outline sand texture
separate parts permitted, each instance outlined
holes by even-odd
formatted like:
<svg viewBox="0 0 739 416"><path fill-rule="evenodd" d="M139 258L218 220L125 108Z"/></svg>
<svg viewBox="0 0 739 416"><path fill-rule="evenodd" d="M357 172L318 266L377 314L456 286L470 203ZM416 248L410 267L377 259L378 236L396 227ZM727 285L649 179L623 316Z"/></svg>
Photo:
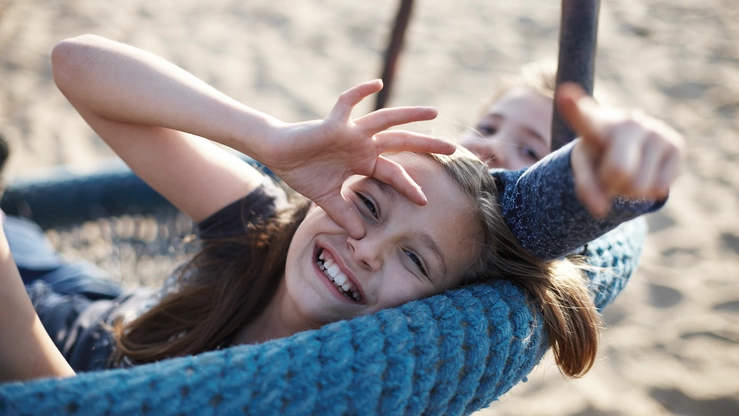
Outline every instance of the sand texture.
<svg viewBox="0 0 739 416"><path fill-rule="evenodd" d="M687 161L666 207L649 218L651 232L639 271L620 298L606 311L601 353L593 370L581 380L565 380L548 357L523 383L480 415L739 415L739 83L739 4L734 0L611 0L602 2L597 63L598 84L613 102L638 108L667 121L685 135L688 143ZM113 156L56 89L51 78L50 51L58 40L84 33L99 34L155 52L185 68L236 99L289 122L324 117L338 94L356 83L379 76L384 48L398 1L276 0L267 1L81 0L0 0L0 131L14 148L7 174L10 178L56 164L82 165ZM559 15L559 2L548 0L497 1L481 0L419 0L410 26L390 105L432 105L440 108L439 120L412 128L451 137L475 121L481 103L502 75L515 75L524 63L556 58ZM123 281L145 271L120 266L132 248L105 248L105 241L122 241L134 235L143 240L158 226L127 219L51 235L69 256L91 256ZM158 257L139 266L165 275ZM366 113L373 104L369 101L359 106L354 115Z"/></svg>

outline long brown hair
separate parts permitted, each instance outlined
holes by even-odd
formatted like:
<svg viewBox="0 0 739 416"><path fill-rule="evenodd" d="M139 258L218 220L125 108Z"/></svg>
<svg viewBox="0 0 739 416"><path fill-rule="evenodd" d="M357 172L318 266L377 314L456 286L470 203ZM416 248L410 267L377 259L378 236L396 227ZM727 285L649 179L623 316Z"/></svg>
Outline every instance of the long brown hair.
<svg viewBox="0 0 739 416"><path fill-rule="evenodd" d="M467 149L459 147L452 156L438 155L426 155L439 163L467 195L475 201L477 208L478 223L482 225L482 241L474 262L463 274L463 284L472 284L494 279L508 280L522 287L530 301L530 305L542 314L544 326L558 366L563 373L572 377L579 377L587 373L594 363L598 347L599 316L589 293L582 270L575 264L577 258L543 262L522 247L506 224L500 207L495 181L483 163Z"/></svg>
<svg viewBox="0 0 739 416"><path fill-rule="evenodd" d="M195 277L183 284L180 290L166 297L156 306L128 325L118 322L113 329L118 343L113 359L119 362L125 357L136 365L172 357L193 354L215 349L233 336L238 330L258 317L272 299L284 274L288 247L296 230L305 217L309 207L308 202L303 200L292 209L283 212L262 224L246 224L249 229L244 237L204 242L203 250L190 261L181 274L195 273ZM446 172L477 205L477 219L483 236L481 245L476 247L475 260L462 274L463 285L494 279L510 280L524 289L533 307L541 312L548 338L558 365L564 374L575 377L585 374L593 364L598 346L598 314L590 297L581 271L568 260L543 262L521 247L505 223L499 204L495 183L482 161L461 146L453 156L424 155L440 164Z"/></svg>
<svg viewBox="0 0 739 416"><path fill-rule="evenodd" d="M117 348L112 356L113 362L119 363L124 357L134 364L142 364L172 357L195 354L215 349L235 335L237 331L260 315L273 297L284 274L286 257L292 237L307 213L310 206L306 199L293 194L292 207L280 212L274 217L258 224L245 223L246 231L243 236L203 241L203 249L179 271L180 290L166 296L156 305L126 326L120 321L114 324L113 330L117 343ZM184 276L193 276L190 280Z"/></svg>

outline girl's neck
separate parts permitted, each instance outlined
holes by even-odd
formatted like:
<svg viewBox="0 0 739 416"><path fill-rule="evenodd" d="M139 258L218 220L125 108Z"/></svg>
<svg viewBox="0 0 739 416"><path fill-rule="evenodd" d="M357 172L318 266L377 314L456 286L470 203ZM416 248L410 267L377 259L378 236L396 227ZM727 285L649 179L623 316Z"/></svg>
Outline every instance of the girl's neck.
<svg viewBox="0 0 739 416"><path fill-rule="evenodd" d="M256 344L279 338L288 337L298 332L310 329L313 329L305 326L305 320L299 319L299 315L292 304L287 301L285 282L285 278L282 278L276 293L263 312L249 324L241 328L230 343L230 346L242 344Z"/></svg>

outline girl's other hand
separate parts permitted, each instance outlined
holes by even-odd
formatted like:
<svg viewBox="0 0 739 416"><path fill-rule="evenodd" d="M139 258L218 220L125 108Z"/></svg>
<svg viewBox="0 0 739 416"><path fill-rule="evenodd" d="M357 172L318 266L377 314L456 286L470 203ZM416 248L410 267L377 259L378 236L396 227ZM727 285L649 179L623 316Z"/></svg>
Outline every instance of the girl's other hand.
<svg viewBox="0 0 739 416"><path fill-rule="evenodd" d="M610 209L614 198L621 196L633 199L663 199L667 197L670 185L676 177L682 162L685 141L682 136L664 123L637 111L624 111L600 106L576 84L564 84L557 91L556 103L563 118L579 136L580 140L573 149L571 159L576 191L581 201L592 214L598 217L606 215Z"/></svg>
<svg viewBox="0 0 739 416"><path fill-rule="evenodd" d="M265 142L261 153L254 156L272 170L290 186L322 207L332 218L355 238L361 238L364 234L364 224L354 208L341 195L342 184L349 176L357 174L372 177L390 185L417 204L424 205L427 200L421 189L400 165L384 157L383 154L407 151L452 154L456 146L443 140L420 134L404 131L387 129L398 125L436 118L437 110L429 107L403 107L382 109L353 120L350 115L354 107L366 97L381 90L383 85L379 79L359 85L341 94L330 114L323 120L292 124L278 125L277 136Z"/></svg>

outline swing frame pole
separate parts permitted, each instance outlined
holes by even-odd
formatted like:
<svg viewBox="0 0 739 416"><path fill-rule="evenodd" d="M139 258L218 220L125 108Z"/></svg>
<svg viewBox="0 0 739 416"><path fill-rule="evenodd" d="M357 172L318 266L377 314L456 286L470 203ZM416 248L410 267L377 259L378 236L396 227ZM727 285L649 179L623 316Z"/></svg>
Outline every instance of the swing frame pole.
<svg viewBox="0 0 739 416"><path fill-rule="evenodd" d="M589 95L593 94L594 81L595 59L597 47L597 37L600 0L562 0L559 44L558 65L556 79L557 86L565 82L574 82L580 85ZM576 135L560 117L555 104L554 110L551 135L552 139L551 150L554 151L572 141Z"/></svg>
<svg viewBox="0 0 739 416"><path fill-rule="evenodd" d="M389 98L392 88L396 64L402 50L404 41L405 33L413 10L414 0L402 0L397 12L389 44L385 53L383 71L381 77L384 87L377 95L375 109L376 111L385 107Z"/></svg>

